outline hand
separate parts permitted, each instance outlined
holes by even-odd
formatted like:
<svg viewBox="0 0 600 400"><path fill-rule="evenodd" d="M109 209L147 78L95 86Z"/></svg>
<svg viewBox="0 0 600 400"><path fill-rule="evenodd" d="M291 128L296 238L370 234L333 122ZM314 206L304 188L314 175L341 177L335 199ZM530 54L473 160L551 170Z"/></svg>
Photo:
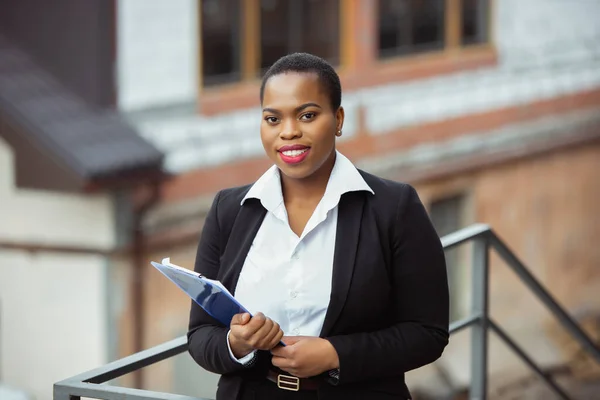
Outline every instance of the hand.
<svg viewBox="0 0 600 400"><path fill-rule="evenodd" d="M303 378L315 376L332 369L339 368L339 359L336 351L329 341L318 337L307 337L297 336L295 337L284 337L283 341L287 346L281 346L271 350L273 356L272 360L272 364L296 377Z"/></svg>
<svg viewBox="0 0 600 400"><path fill-rule="evenodd" d="M255 350L272 350L279 342L283 336L283 332L280 328L280 326L262 313L257 313L252 319L248 313L235 314L230 325L229 343L233 353L236 358L241 358L249 354Z"/></svg>

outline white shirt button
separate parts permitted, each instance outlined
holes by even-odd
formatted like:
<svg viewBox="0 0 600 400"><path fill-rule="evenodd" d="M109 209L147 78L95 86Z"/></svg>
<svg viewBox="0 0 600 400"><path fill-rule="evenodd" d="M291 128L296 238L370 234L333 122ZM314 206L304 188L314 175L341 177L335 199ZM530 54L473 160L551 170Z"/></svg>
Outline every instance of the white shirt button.
<svg viewBox="0 0 600 400"><path fill-rule="evenodd" d="M299 329L294 329L293 332L294 335L299 335L300 332Z"/></svg>
<svg viewBox="0 0 600 400"><path fill-rule="evenodd" d="M291 298L296 298L298 294L296 291L292 291L290 294Z"/></svg>

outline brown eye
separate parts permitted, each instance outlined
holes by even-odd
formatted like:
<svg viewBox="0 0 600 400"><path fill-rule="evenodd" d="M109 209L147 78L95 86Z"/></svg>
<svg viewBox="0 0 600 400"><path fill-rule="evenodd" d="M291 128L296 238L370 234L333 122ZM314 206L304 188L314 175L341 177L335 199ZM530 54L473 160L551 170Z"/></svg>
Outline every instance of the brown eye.
<svg viewBox="0 0 600 400"><path fill-rule="evenodd" d="M315 118L316 114L311 112L307 113L306 113L301 116L300 119L305 121L309 121Z"/></svg>
<svg viewBox="0 0 600 400"><path fill-rule="evenodd" d="M277 123L278 119L277 118L272 116L269 116L264 118L265 121L270 124L274 124Z"/></svg>

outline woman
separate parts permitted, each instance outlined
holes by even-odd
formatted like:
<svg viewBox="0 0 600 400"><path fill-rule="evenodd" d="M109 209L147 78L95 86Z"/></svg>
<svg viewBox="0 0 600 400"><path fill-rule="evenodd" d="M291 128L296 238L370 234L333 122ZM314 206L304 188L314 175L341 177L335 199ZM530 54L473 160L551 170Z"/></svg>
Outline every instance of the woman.
<svg viewBox="0 0 600 400"><path fill-rule="evenodd" d="M410 399L410 394L404 382L404 373L432 362L440 356L448 342L449 298L444 254L438 237L415 190L409 185L385 180L358 170L335 147L336 137L341 136L344 118L339 77L326 61L310 54L298 53L280 58L264 75L260 93L262 109L261 138L266 153L275 165L252 185L224 190L218 193L208 214L198 248L195 271L220 281L255 315L237 314L228 328L220 325L196 305L192 306L188 335L190 355L205 369L221 375L217 392L217 400L248 399Z"/></svg>

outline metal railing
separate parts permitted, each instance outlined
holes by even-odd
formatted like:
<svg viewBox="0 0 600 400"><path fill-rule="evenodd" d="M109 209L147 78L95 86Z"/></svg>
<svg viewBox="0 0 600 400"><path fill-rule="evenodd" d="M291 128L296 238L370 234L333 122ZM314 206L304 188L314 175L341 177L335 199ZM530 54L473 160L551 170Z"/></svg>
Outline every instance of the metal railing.
<svg viewBox="0 0 600 400"><path fill-rule="evenodd" d="M488 334L489 329L497 334L506 344L511 349L546 383L553 392L563 399L570 399L564 390L532 360L530 356L489 316L489 253L492 248L507 264L557 319L568 332L572 336L600 363L600 350L581 328L542 286L509 248L487 225L477 224L441 238L445 250L473 241L472 307L471 316L450 324L450 332L454 333L468 327L472 327L471 346L471 378L469 398L473 400L485 400L487 396ZM81 396L107 400L136 399L181 400L199 400L194 397L112 386L103 383L187 351L187 338L184 336L113 362L99 368L54 384L54 400L79 400Z"/></svg>

